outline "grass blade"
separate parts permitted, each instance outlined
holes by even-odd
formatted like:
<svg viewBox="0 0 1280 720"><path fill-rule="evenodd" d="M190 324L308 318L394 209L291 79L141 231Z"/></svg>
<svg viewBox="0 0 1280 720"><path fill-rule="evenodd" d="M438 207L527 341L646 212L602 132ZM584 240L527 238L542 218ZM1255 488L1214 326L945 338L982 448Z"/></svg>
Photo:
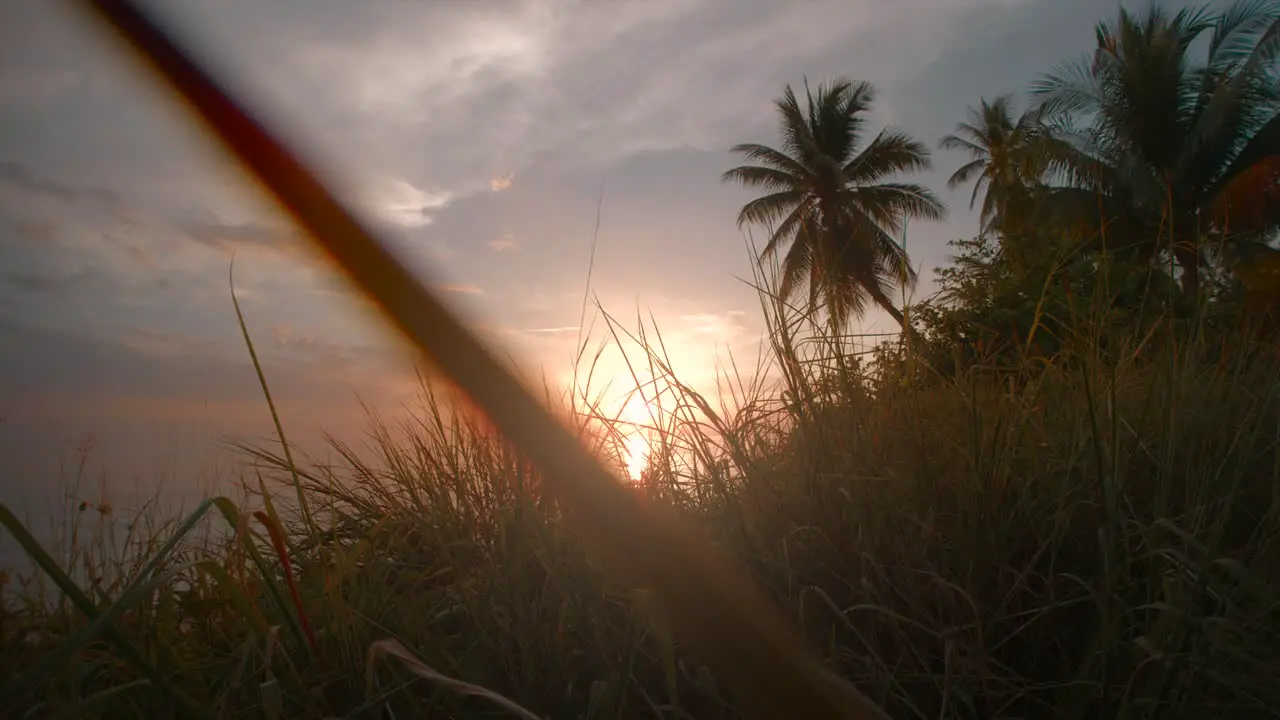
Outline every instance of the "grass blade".
<svg viewBox="0 0 1280 720"><path fill-rule="evenodd" d="M396 658L412 673L422 678L429 680L445 689L460 695L469 695L483 698L522 720L543 720L540 717L502 695L482 687L446 676L428 666L406 649L399 641L392 639L385 639L373 643L369 650L366 669L370 684L372 683L375 664L378 658L385 655Z"/></svg>
<svg viewBox="0 0 1280 720"><path fill-rule="evenodd" d="M95 622L100 616L98 608L17 519L6 506L0 504L0 522L38 566L88 619ZM115 628L108 626L104 632L125 661L185 708L198 714L203 710L197 703L171 684L142 653ZM64 643L54 659L47 658L25 676L15 678L0 691L0 708L10 708L29 692L37 687L39 679L48 671L73 654L76 650ZM147 569L155 567L154 561Z"/></svg>
<svg viewBox="0 0 1280 720"><path fill-rule="evenodd" d="M233 280L234 258L233 254L228 277L233 305L242 334L258 379L270 411L276 432L289 467L299 506L305 524L312 536L313 544L316 539L316 529L294 460L276 406L270 393L269 386L254 346L241 308L235 293ZM268 507L273 520L278 521L273 508Z"/></svg>

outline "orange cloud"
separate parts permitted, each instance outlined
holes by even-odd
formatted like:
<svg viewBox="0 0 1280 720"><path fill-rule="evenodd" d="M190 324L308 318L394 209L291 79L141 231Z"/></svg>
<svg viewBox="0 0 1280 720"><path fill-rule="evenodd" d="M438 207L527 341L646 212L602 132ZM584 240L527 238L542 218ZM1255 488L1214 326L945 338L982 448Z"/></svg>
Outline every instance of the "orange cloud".
<svg viewBox="0 0 1280 720"><path fill-rule="evenodd" d="M502 175L492 178L490 184L492 191L496 193L504 190L510 187L514 179L514 172L508 172Z"/></svg>
<svg viewBox="0 0 1280 720"><path fill-rule="evenodd" d="M478 295L482 295L486 292L481 288L474 285L466 285L449 284L436 286L434 289L439 292L453 294Z"/></svg>
<svg viewBox="0 0 1280 720"><path fill-rule="evenodd" d="M530 329L525 332L531 333L548 334L564 334L576 332L580 329L580 326L575 325L573 326L547 327Z"/></svg>
<svg viewBox="0 0 1280 720"><path fill-rule="evenodd" d="M210 352L216 344L211 341L186 338L170 333L139 327L130 330L119 338L120 344L131 351L148 356L160 358L183 358Z"/></svg>

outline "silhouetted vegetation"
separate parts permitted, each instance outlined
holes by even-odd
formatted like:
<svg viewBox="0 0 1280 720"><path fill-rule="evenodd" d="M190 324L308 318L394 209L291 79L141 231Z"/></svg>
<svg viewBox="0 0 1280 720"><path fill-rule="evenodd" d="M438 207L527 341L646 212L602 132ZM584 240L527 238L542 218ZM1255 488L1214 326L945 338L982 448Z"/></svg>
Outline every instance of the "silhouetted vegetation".
<svg viewBox="0 0 1280 720"><path fill-rule="evenodd" d="M762 253L768 259L789 245L782 262L781 291L788 298L807 285L810 310L824 309L837 327L864 311L868 300L892 315L901 326L904 322L893 289L915 279L905 250L896 240L908 218L942 219L945 209L929 190L919 185L888 181L894 174L929 169L931 155L926 147L898 129L884 129L859 150L874 93L870 84L840 80L809 93L803 109L790 86L776 103L781 120L782 150L756 144L739 144L732 149L756 163L727 170L723 177L769 193L744 205L738 217L739 226L755 223L770 226L770 235Z"/></svg>
<svg viewBox="0 0 1280 720"><path fill-rule="evenodd" d="M899 236L905 218L942 215L930 191L892 178L928 166L928 150L892 128L864 143L863 117L873 96L869 85L837 80L800 99L788 88L778 102L784 146L736 145L751 162L725 174L768 193L744 207L738 222L769 229L757 275L770 352L749 376L725 378L732 403L704 397L672 376L656 329L636 328L652 419L649 464L634 486L641 499L689 516L750 569L828 661L896 718L1271 718L1280 715L1280 361L1270 313L1280 268L1268 243L1280 226L1280 6L1240 1L1220 12L1152 10L1100 24L1091 60L1059 69L1035 86L1031 107L1019 113L1011 96L983 102L941 145L970 153L951 183L973 183L982 232L957 242L934 297L904 309L893 298L911 276ZM116 518L84 506L57 556L44 551L6 509L0 519L38 562L35 574L11 577L0 611L0 715L7 717L403 717L690 718L748 717L680 638L638 612L646 593L604 580L527 463L485 428L428 391L413 418L396 428L374 419L367 449L334 442L338 464L294 463L270 447L245 447L261 472L237 503L220 497L173 524L144 512L120 545L91 528ZM889 310L912 333L861 357L844 334L847 321L872 305ZM620 423L577 395L567 398L583 438L611 456L622 446ZM284 501L298 489L307 514ZM497 711L495 692L520 704Z"/></svg>

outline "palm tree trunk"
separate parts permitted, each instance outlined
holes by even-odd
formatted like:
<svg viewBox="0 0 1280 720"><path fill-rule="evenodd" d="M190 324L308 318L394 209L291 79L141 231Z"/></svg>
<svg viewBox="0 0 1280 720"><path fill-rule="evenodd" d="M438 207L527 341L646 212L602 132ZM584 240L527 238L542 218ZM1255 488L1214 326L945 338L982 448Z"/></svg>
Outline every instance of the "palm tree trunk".
<svg viewBox="0 0 1280 720"><path fill-rule="evenodd" d="M882 308L891 315L896 322L903 328L905 329L905 317L903 312L893 305L889 303L882 303Z"/></svg>
<svg viewBox="0 0 1280 720"><path fill-rule="evenodd" d="M1182 271L1180 282L1183 293L1194 303L1198 300L1200 285L1200 255L1197 249L1175 250L1175 260Z"/></svg>
<svg viewBox="0 0 1280 720"><path fill-rule="evenodd" d="M923 343L923 338L915 328L907 323L904 313L890 302L882 300L879 304L899 325L905 335L911 346L917 348L922 347Z"/></svg>

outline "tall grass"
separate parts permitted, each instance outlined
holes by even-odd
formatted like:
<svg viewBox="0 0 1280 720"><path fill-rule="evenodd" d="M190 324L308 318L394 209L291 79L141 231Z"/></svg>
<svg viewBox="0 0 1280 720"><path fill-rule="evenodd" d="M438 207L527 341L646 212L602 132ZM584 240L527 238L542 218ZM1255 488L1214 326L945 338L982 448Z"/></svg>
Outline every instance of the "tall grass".
<svg viewBox="0 0 1280 720"><path fill-rule="evenodd" d="M763 363L743 371L731 364L718 398L705 398L674 375L657 329L604 317L609 340L642 348L627 361L652 411L650 459L634 491L694 519L709 537L733 553L789 612L828 661L897 718L1264 718L1280 714L1280 424L1276 349L1239 334L1142 333L1103 345L1082 319L1061 358L943 378L915 366L885 363L876 371L760 284L770 344ZM0 520L36 559L42 580L8 577L25 585L0 613L0 717L350 717L734 718L751 716L673 632L645 612L645 591L604 580L525 459L426 384L415 411L395 424L372 412L365 446L333 440L337 464L308 463L269 446L243 446L256 467L239 502L216 498L175 522L145 514L125 550L55 559L5 509ZM616 454L624 429L595 402L572 394L579 432ZM301 503L271 503L273 494L302 497ZM223 531L195 536L204 521ZM39 597L52 583L61 602Z"/></svg>

